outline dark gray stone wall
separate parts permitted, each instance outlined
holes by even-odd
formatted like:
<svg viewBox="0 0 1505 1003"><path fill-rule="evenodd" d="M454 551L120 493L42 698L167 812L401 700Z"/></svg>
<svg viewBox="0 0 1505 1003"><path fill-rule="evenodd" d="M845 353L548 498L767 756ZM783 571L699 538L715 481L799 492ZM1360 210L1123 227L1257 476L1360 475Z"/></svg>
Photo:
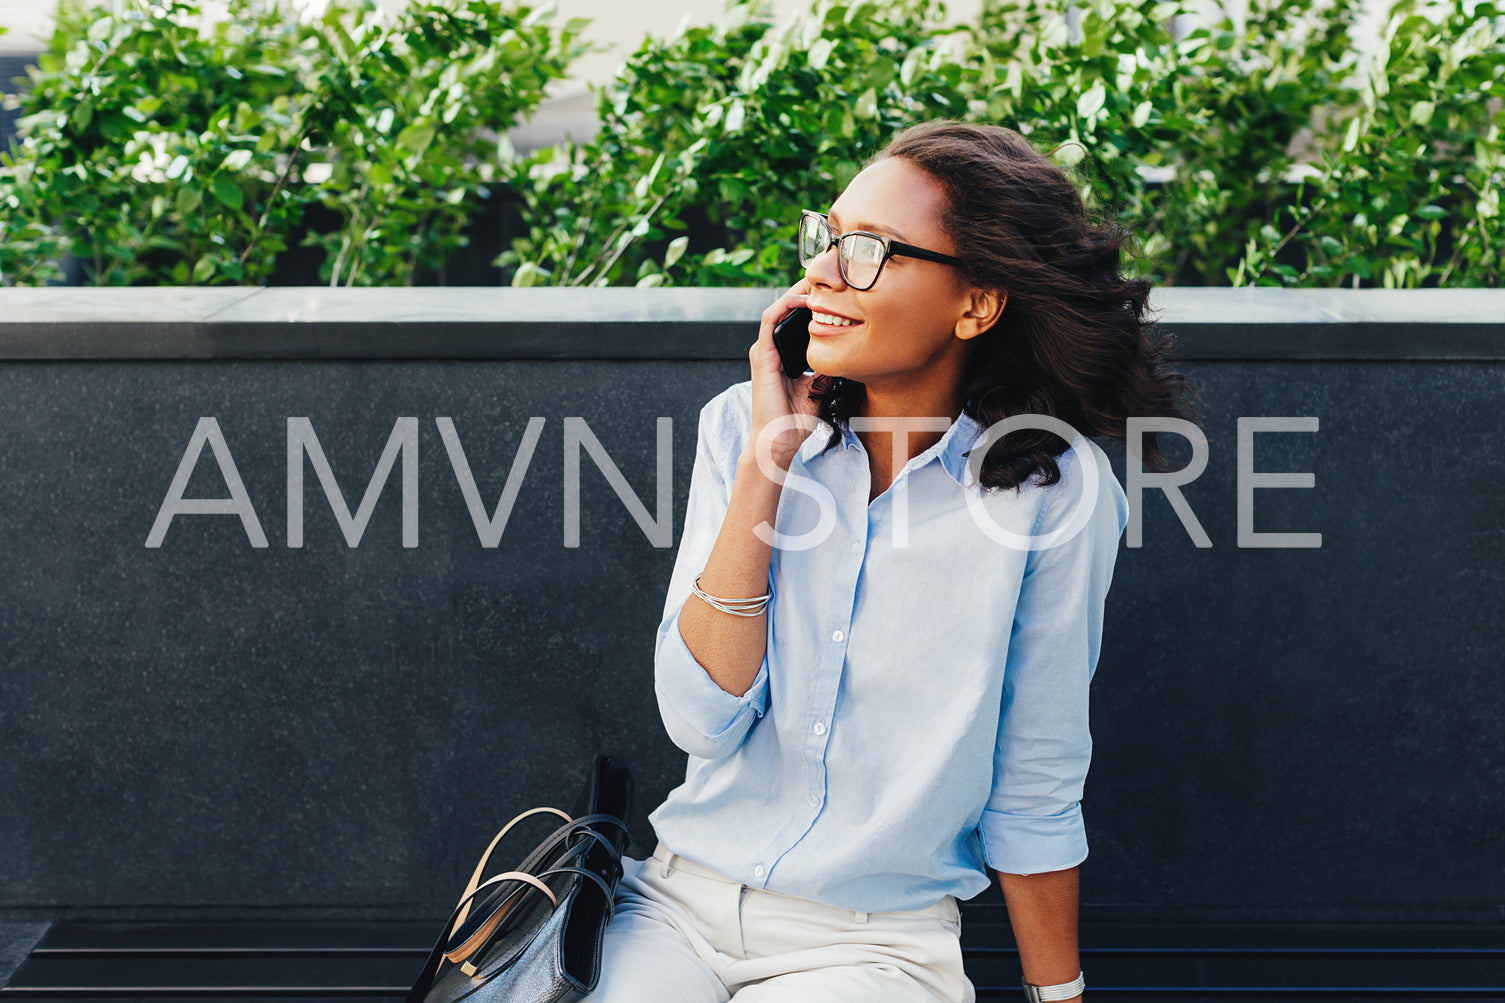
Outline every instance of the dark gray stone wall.
<svg viewBox="0 0 1505 1003"><path fill-rule="evenodd" d="M606 750L634 767L641 796L632 852L653 848L644 816L682 776L684 759L663 734L652 692L652 643L675 550L652 543L587 454L582 461L580 546L565 547L564 419L583 417L650 514L656 511L656 420L673 419L673 532L677 543L701 403L746 375L746 351L767 294L751 291L282 290L0 290L0 877L0 916L431 916L446 907L494 830L526 806L572 800L590 755ZM1162 494L1145 494L1143 547L1121 547L1094 691L1095 760L1084 801L1092 853L1083 868L1083 916L1131 920L1499 922L1505 909L1499 842L1505 770L1500 604L1505 537L1499 518L1505 299L1499 293L1391 294L1171 291L1161 299L1204 403L1209 465L1183 492L1214 546L1197 549ZM404 547L399 462L352 549L306 462L304 546L287 546L287 418L308 417L353 512L399 417L418 419L418 546ZM144 544L200 417L215 416L269 545L256 549L234 516L178 516L158 549ZM1256 435L1253 470L1313 472L1315 488L1255 490L1255 530L1322 533L1320 549L1248 549L1237 546L1237 417L1317 416L1320 432ZM545 424L499 547L482 548L435 422L452 419L487 510L495 506L530 417ZM222 499L226 487L206 448L185 495ZM1107 444L1122 481L1123 445Z"/></svg>

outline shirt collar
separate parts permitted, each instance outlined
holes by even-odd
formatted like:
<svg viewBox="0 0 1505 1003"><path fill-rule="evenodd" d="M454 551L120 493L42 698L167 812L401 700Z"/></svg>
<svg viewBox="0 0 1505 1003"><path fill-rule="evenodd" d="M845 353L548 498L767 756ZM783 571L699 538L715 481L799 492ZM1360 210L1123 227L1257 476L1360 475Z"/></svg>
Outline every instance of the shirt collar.
<svg viewBox="0 0 1505 1003"><path fill-rule="evenodd" d="M823 452L832 432L833 426L822 419L817 419L815 427L807 436L800 448L797 455L802 464L807 464ZM850 450L858 441L850 428L843 428L842 446Z"/></svg>
<svg viewBox="0 0 1505 1003"><path fill-rule="evenodd" d="M981 425L964 410L937 442L915 458L917 468L937 457L949 475L961 486L967 487L968 450L981 438L983 430ZM823 420L818 420L816 426L803 442L798 453L799 460L806 465L823 452L833 427ZM842 427L842 447L848 449L860 446L860 441L850 427Z"/></svg>
<svg viewBox="0 0 1505 1003"><path fill-rule="evenodd" d="M963 411L935 447L941 451L942 464L959 486L967 487L969 483L967 473L969 458L967 454L982 437L984 429L971 415Z"/></svg>

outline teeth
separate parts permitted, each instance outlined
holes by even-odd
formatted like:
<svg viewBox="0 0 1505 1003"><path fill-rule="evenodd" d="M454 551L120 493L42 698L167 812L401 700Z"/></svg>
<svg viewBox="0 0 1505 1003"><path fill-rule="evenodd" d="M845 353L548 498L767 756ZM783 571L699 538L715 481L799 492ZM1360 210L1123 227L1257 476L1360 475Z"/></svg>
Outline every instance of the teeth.
<svg viewBox="0 0 1505 1003"><path fill-rule="evenodd" d="M813 319L820 323L836 326L850 326L858 322L852 320L818 312L812 312Z"/></svg>

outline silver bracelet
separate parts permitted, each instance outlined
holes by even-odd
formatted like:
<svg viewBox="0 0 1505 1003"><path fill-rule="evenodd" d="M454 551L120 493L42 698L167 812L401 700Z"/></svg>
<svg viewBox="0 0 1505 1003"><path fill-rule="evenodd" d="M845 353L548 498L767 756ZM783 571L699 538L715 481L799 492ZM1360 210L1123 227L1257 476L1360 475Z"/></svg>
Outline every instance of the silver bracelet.
<svg viewBox="0 0 1505 1003"><path fill-rule="evenodd" d="M762 596L746 599L724 599L709 595L700 588L700 576L696 577L692 587L694 594L710 606L730 615L748 617L758 616L763 613L772 596L771 592Z"/></svg>
<svg viewBox="0 0 1505 1003"><path fill-rule="evenodd" d="M1084 975L1080 970L1076 978L1068 983L1046 986L1035 986L1022 979L1025 996L1028 1003L1048 1003L1052 1001L1071 1000L1084 993L1085 985Z"/></svg>

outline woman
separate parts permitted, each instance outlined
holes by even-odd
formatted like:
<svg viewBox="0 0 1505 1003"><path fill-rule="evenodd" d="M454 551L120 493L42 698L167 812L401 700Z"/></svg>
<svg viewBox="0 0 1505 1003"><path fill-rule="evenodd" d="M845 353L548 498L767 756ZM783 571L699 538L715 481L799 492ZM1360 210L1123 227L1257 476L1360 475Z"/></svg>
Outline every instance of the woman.
<svg viewBox="0 0 1505 1003"><path fill-rule="evenodd" d="M1146 282L1119 275L1121 233L1090 224L1072 181L1010 130L935 122L901 133L845 190L827 215L804 213L800 238L805 277L767 309L750 356L751 380L727 389L703 408L684 531L656 647L656 694L668 733L689 755L686 779L650 817L661 843L649 861L627 861L592 1003L973 1001L975 992L962 971L957 900L974 896L998 873L1027 982L1045 999L1078 999L1077 866L1087 853L1079 801L1090 756L1087 689L1098 655L1103 606L1127 512L1126 498L1093 434L1123 438L1126 416L1176 416L1185 382L1147 339ZM773 325L800 305L813 310L806 376L788 379L772 339ZM1152 468L1164 466L1152 440L1143 457Z"/></svg>

